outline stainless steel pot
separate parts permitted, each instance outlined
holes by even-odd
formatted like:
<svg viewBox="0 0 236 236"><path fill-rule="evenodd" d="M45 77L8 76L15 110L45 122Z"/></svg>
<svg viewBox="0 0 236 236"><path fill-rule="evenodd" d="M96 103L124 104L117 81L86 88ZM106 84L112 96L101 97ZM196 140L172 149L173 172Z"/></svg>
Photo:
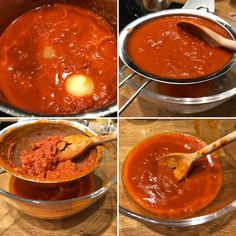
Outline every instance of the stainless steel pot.
<svg viewBox="0 0 236 236"><path fill-rule="evenodd" d="M129 37L131 33L132 33L130 29L134 30L134 29L147 22L153 19L161 17L171 16L178 15L195 16L207 19L217 24L226 30L232 38L232 39L236 41L236 34L231 25L221 18L213 14L214 8L214 0L202 1L189 0L182 9L167 10L153 13L147 15L137 19L126 26L120 34L119 41L119 55L122 61L131 69L140 75L149 79L163 83L181 85L202 83L203 82L209 81L219 77L223 75L231 69L236 63L236 53L234 53L232 59L222 68L213 74L210 75L197 80L192 79L188 80L180 81L181 80L162 78L154 75L144 71L132 63L128 55L126 48L126 44Z"/></svg>
<svg viewBox="0 0 236 236"><path fill-rule="evenodd" d="M66 3L75 5L89 9L105 18L117 32L117 0L36 0L32 1L26 0L7 0L9 1L0 0L0 36L8 25L25 12L40 6L48 4L59 3ZM8 103L4 97L0 92L0 111L13 116L48 116L52 117L54 116L75 117L94 118L98 117L107 116L117 111L117 106L116 102L105 107L99 109L95 109L85 112L77 114L71 114L59 115L34 113L17 108Z"/></svg>

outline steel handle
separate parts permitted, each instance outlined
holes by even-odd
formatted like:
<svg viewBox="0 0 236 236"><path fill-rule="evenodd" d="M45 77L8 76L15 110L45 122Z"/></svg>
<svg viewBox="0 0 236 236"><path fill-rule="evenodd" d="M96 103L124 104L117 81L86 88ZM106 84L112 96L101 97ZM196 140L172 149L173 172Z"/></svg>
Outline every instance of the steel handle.
<svg viewBox="0 0 236 236"><path fill-rule="evenodd" d="M207 9L207 11L214 12L215 10L215 0L188 0L183 7L185 9Z"/></svg>
<svg viewBox="0 0 236 236"><path fill-rule="evenodd" d="M168 0L141 0L143 8L148 11L158 11L166 9L169 5L170 1Z"/></svg>

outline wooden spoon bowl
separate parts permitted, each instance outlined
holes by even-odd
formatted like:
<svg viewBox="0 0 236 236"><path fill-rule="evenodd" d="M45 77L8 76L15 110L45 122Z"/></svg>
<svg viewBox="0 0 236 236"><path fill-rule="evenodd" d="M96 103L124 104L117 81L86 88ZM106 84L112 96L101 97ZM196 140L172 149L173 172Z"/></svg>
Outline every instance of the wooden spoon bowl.
<svg viewBox="0 0 236 236"><path fill-rule="evenodd" d="M163 156L161 160L161 164L166 165L172 169L174 169L173 173L177 181L179 181L183 179L189 172L194 162L200 158L202 158L216 150L223 147L236 140L236 131L233 131L233 132L227 135L208 145L193 153L171 153L164 156Z"/></svg>
<svg viewBox="0 0 236 236"><path fill-rule="evenodd" d="M184 21L179 21L177 24L177 26L190 33L200 38L209 44L210 46L215 47L223 47L232 50L236 51L236 41L229 39L226 38L208 28L204 26L198 24L189 20L190 21L182 20Z"/></svg>

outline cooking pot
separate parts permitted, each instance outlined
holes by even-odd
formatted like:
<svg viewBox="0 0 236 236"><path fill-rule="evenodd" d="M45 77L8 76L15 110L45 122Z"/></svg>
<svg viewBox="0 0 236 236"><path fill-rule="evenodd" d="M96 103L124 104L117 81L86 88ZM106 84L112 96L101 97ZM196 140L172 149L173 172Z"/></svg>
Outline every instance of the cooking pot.
<svg viewBox="0 0 236 236"><path fill-rule="evenodd" d="M88 9L105 18L111 25L117 31L117 0L33 0L35 1L22 0L14 1L16 0L2 1L0 0L0 36L6 28L16 19L21 15L30 10L44 5L56 3L71 4L79 6ZM48 116L53 117L53 114L48 115L37 113L35 113L18 108L11 105L4 96L4 95L0 93L0 111L8 114L14 116ZM117 111L117 106L115 101L114 103L104 107L98 109L94 109L84 112L77 114L68 114L62 115L56 114L55 116L60 116L81 117L86 117L93 118L98 117L107 116Z"/></svg>

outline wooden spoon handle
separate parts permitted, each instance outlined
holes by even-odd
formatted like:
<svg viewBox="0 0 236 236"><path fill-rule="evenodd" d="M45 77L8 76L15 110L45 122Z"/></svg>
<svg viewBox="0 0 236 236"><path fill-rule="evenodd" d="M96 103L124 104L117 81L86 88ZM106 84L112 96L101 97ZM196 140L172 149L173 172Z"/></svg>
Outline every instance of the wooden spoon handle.
<svg viewBox="0 0 236 236"><path fill-rule="evenodd" d="M194 154L195 157L194 160L198 159L205 156L210 153L211 153L216 150L236 140L236 131L233 131L233 132L225 136L210 144L202 148L196 152Z"/></svg>
<svg viewBox="0 0 236 236"><path fill-rule="evenodd" d="M92 145L96 145L109 142L117 140L117 135L116 133L112 133L112 134L100 136L95 136L91 138L92 140Z"/></svg>
<svg viewBox="0 0 236 236"><path fill-rule="evenodd" d="M224 38L221 42L222 42L222 46L223 46L229 49L236 51L236 41L235 41L228 39Z"/></svg>
<svg viewBox="0 0 236 236"><path fill-rule="evenodd" d="M222 36L217 33L206 27L202 26L202 29L218 42L219 46L220 47L224 47L228 49L234 50L235 52L236 48L236 41L232 40L233 39L228 39Z"/></svg>

